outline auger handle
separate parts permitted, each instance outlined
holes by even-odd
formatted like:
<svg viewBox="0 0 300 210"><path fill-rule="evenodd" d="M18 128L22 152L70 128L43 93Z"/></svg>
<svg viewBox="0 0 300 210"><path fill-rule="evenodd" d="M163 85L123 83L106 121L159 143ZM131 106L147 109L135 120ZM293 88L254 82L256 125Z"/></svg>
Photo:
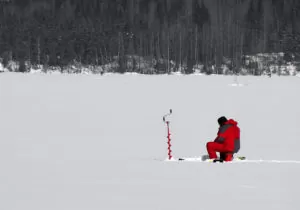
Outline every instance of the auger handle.
<svg viewBox="0 0 300 210"><path fill-rule="evenodd" d="M165 123L166 121L167 123L166 118L172 114L172 109L170 109L168 114L167 114L163 116L163 120Z"/></svg>

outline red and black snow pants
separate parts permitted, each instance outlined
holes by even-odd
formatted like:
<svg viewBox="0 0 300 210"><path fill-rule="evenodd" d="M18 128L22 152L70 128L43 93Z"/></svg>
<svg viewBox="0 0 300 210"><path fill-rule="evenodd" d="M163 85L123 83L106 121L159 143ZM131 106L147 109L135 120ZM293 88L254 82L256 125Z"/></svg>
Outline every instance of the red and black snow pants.
<svg viewBox="0 0 300 210"><path fill-rule="evenodd" d="M227 151L229 150L225 148L224 144L222 144L215 142L208 142L207 145L206 144L208 154L211 159L215 159L218 158L217 153L218 151L220 154L220 158L225 160L226 161L231 161L233 157L233 152L231 151Z"/></svg>

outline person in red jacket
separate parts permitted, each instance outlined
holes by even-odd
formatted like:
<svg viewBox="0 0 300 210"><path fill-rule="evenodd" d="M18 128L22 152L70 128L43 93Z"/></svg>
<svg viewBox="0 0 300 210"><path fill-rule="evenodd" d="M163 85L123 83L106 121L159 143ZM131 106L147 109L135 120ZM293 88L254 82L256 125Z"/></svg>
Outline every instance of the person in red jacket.
<svg viewBox="0 0 300 210"><path fill-rule="evenodd" d="M217 136L213 142L208 142L206 146L207 147L207 151L210 159L218 159L217 152L221 153L219 158L226 161L231 161L233 158L233 154L238 152L240 148L240 129L237 125L238 123L232 119L227 120L227 118L223 116L218 119L219 129L217 135Z"/></svg>

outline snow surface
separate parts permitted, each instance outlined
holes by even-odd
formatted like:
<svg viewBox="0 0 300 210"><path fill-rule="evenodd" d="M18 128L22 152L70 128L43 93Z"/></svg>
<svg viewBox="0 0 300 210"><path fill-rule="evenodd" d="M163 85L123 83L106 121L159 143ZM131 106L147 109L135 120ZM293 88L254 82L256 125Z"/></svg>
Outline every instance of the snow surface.
<svg viewBox="0 0 300 210"><path fill-rule="evenodd" d="M298 93L300 89L300 81L298 77L257 77L247 76L235 78L231 76L188 76L166 75L154 76L109 74L102 76L98 75L30 74L2 73L0 77L0 198L0 209L7 210L161 210L214 210L227 209L232 210L275 209L296 210L300 209L298 198L300 193L299 184L300 171L299 142L300 131L299 127L300 103ZM217 118L222 115L238 120L241 130L241 147L240 155L246 156L250 161L236 164L224 163L187 162L165 161L167 154L166 128L161 117L168 112L171 107L173 112L170 118L173 155L177 157L199 157L206 153L205 146L206 142L215 138L217 130Z"/></svg>

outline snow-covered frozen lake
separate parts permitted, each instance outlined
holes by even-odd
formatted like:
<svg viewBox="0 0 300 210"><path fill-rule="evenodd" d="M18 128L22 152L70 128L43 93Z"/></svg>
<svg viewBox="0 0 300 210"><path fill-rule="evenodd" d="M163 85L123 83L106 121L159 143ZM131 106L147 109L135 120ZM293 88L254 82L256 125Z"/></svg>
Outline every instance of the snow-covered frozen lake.
<svg viewBox="0 0 300 210"><path fill-rule="evenodd" d="M300 210L299 198L300 192L300 158L299 153L300 137L300 79L296 77L257 77L247 76L238 78L239 85L232 85L234 78L230 76L191 76L91 75L55 75L3 73L0 78L0 210L202 210L226 209L235 210L269 209L276 210ZM173 111L170 127L172 135L172 148L174 157L198 157L206 153L205 146L206 142L214 139L218 128L216 120L223 115L238 121L241 131L241 146L240 155L244 155L250 160L265 160L265 162L252 162L216 164L204 162L166 162L167 154L166 128L161 117L168 112L171 107ZM267 162L274 159L280 162Z"/></svg>

